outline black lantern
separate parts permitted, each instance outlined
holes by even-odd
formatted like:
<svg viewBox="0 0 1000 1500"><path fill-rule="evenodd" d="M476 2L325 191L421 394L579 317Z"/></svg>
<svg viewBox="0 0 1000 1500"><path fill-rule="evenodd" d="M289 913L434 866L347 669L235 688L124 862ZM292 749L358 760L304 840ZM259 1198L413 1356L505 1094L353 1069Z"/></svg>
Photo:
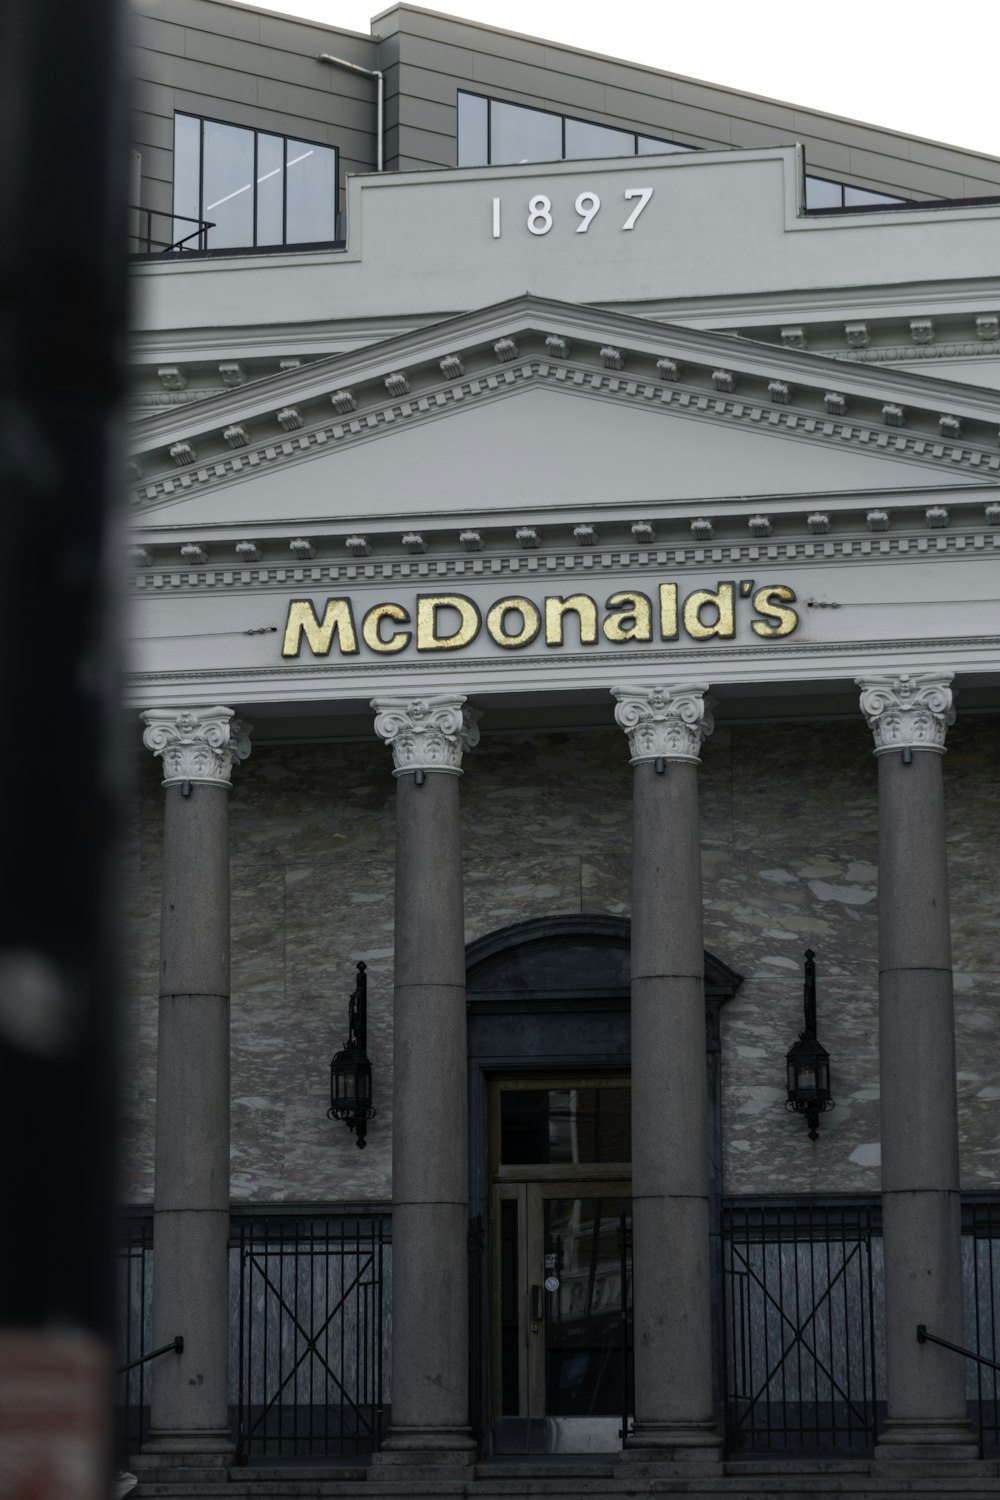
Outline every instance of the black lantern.
<svg viewBox="0 0 1000 1500"><path fill-rule="evenodd" d="M343 1120L349 1129L356 1132L358 1148L365 1148L367 1122L376 1112L372 1102L373 1088L372 1066L367 1054L367 989L366 964L360 960L357 965L357 983L349 1001L349 1024L348 1037L343 1049L336 1053L330 1064L330 1107L327 1113L329 1118Z"/></svg>
<svg viewBox="0 0 1000 1500"><path fill-rule="evenodd" d="M816 1038L816 976L814 951L808 948L805 955L804 1000L805 1028L786 1056L787 1078L787 1093L786 1110L805 1115L810 1139L814 1141L818 1138L819 1114L835 1106L830 1089L830 1060L827 1052Z"/></svg>

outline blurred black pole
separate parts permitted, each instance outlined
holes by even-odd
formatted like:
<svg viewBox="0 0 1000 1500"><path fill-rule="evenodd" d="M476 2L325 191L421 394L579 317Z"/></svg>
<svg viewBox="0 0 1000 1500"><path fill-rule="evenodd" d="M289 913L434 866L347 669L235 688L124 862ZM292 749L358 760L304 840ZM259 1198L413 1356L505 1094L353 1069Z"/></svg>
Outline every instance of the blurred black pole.
<svg viewBox="0 0 1000 1500"><path fill-rule="evenodd" d="M13 1492L63 1499L105 1492L108 1371L113 1364L111 1308L116 956L113 865L121 775L114 743L117 686L116 599L107 558L116 553L114 514L121 466L117 430L125 299L127 101L122 0L3 0L0 10L0 825L0 1186L5 1224L0 1239L0 1446L50 1428L47 1440L22 1448ZM70 1451L88 1458L86 1487L70 1482Z"/></svg>

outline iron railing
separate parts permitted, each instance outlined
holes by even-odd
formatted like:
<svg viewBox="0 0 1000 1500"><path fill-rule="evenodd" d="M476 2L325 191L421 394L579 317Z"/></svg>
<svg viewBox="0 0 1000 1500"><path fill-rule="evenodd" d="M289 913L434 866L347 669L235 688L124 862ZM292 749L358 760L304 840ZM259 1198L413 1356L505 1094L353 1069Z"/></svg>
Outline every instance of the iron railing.
<svg viewBox="0 0 1000 1500"><path fill-rule="evenodd" d="M205 252L208 247L208 232L215 227L215 222L176 213L130 205L129 253L145 255L162 255L195 251Z"/></svg>
<svg viewBox="0 0 1000 1500"><path fill-rule="evenodd" d="M738 1206L724 1205L722 1226L725 1396L727 1444L730 1451L869 1451L874 1444L882 1394L881 1247L873 1222L874 1204L769 1206Z"/></svg>
<svg viewBox="0 0 1000 1500"><path fill-rule="evenodd" d="M234 1219L234 1246L238 1260L237 1459L329 1455L366 1461L381 1442L386 1413L385 1400L389 1361L389 1216L258 1216Z"/></svg>
<svg viewBox="0 0 1000 1500"><path fill-rule="evenodd" d="M723 1391L729 1452L867 1452L884 1417L884 1345L880 1208L876 1198L861 1201L724 1203L722 1213ZM388 1419L391 1255L388 1212L291 1213L232 1210L230 1314L233 1424L242 1458L337 1456L362 1462L378 1445ZM1000 1361L1000 1198L967 1198L962 1217L966 1320L968 1410L984 1452L1000 1451L1000 1373L979 1360ZM136 1362L152 1348L152 1215L147 1209L122 1222L118 1245L119 1364L134 1366L120 1375L121 1443L135 1453L149 1434L149 1365ZM469 1240L471 1341L470 1406L474 1427L485 1424L484 1351L478 1338L486 1275L483 1234L473 1220ZM631 1361L631 1296L624 1298L624 1369ZM630 1289L630 1223L622 1223L623 1276ZM633 1415L633 1390L628 1377L622 1425Z"/></svg>
<svg viewBox="0 0 1000 1500"><path fill-rule="evenodd" d="M118 1446L124 1452L138 1452L147 1437L149 1424L149 1377L148 1362L142 1358L152 1344L152 1216L148 1213L129 1217L120 1223L116 1251L116 1295L118 1314L118 1352L121 1370L118 1380Z"/></svg>
<svg viewBox="0 0 1000 1500"><path fill-rule="evenodd" d="M995 1363L1000 1360L1000 1202L970 1198L963 1203L962 1215L966 1329L966 1344L978 1359L966 1361L966 1377L970 1416L976 1426L983 1451L996 1451L1000 1446L1000 1374L978 1361L984 1358ZM926 1320L929 1327L934 1327L934 1311L931 1307Z"/></svg>

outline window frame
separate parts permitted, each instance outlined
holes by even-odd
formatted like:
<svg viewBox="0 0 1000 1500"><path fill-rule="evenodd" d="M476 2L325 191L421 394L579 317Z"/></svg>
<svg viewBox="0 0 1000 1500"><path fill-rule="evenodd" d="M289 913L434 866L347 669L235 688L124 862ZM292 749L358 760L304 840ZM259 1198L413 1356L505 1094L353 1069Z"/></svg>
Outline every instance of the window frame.
<svg viewBox="0 0 1000 1500"><path fill-rule="evenodd" d="M606 125L603 121L590 120L518 101L501 98L465 88L457 88L456 93L456 161L459 152L458 119L458 97L463 95L484 100L487 106L486 117L486 167L498 165L492 161L492 104L497 103L551 117L560 120L560 157L545 160L589 160L593 157L566 157L566 122L619 131L624 135L631 135L633 143L632 157L639 157L638 142L639 137L673 149L678 154L698 151L702 148L674 140L661 140L643 130L628 129L620 125ZM598 159L611 160L628 160L627 155L619 157L603 157Z"/></svg>
<svg viewBox="0 0 1000 1500"><path fill-rule="evenodd" d="M174 129L174 159L171 176L172 216L176 216L176 157L177 121L180 117L198 122L199 128L197 171L197 193L198 217L204 222L209 222L204 203L205 125L216 125L247 132L253 136L253 153L251 218L252 238L250 243L227 246L207 246L207 253L218 255L258 250L263 252L326 247L339 243L336 230L339 213L340 147L301 137L291 137L279 131L240 123L211 116L197 115L188 110L175 109L173 113ZM292 142L332 153L334 182L333 215L333 238L305 241L288 239L288 146ZM258 171L260 134L282 141L282 164L281 241L258 242Z"/></svg>

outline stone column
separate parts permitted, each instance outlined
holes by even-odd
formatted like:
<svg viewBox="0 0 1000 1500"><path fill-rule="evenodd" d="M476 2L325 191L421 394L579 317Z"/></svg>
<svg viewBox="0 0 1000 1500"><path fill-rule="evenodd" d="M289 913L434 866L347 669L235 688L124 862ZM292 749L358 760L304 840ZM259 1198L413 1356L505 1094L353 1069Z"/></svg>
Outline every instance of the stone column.
<svg viewBox="0 0 1000 1500"><path fill-rule="evenodd" d="M184 1336L184 1353L161 1356L152 1367L151 1435L145 1451L157 1453L226 1453L231 1449L228 1403L229 1293L229 864L227 802L232 766L250 755L249 728L224 707L149 710L142 714L145 746L162 760L166 790L160 960L154 1215L153 1348Z"/></svg>
<svg viewBox="0 0 1000 1500"><path fill-rule="evenodd" d="M375 732L392 747L397 785L394 1025L393 1164L392 1426L376 1462L387 1466L471 1464L477 1454L469 1425L467 1072L462 854L459 821L459 782L463 752L475 746L480 734L462 696L442 695L419 700L375 699Z"/></svg>
<svg viewBox="0 0 1000 1500"><path fill-rule="evenodd" d="M961 1346L964 1342L963 1295L953 1000L942 764L947 729L954 721L950 674L924 673L858 679L861 708L874 735L879 787L879 874L878 879L881 1142L888 1421L878 1443L879 1457L971 1457L976 1449L967 1421L965 1360L949 1350L916 1341L917 1324Z"/></svg>
<svg viewBox="0 0 1000 1500"><path fill-rule="evenodd" d="M697 777L700 745L713 728L705 684L660 684L617 687L615 718L628 735L634 774L631 951L631 1029L633 1142L633 1257L636 1420L625 1456L657 1460L718 1459L720 1443L713 1416L702 890Z"/></svg>

